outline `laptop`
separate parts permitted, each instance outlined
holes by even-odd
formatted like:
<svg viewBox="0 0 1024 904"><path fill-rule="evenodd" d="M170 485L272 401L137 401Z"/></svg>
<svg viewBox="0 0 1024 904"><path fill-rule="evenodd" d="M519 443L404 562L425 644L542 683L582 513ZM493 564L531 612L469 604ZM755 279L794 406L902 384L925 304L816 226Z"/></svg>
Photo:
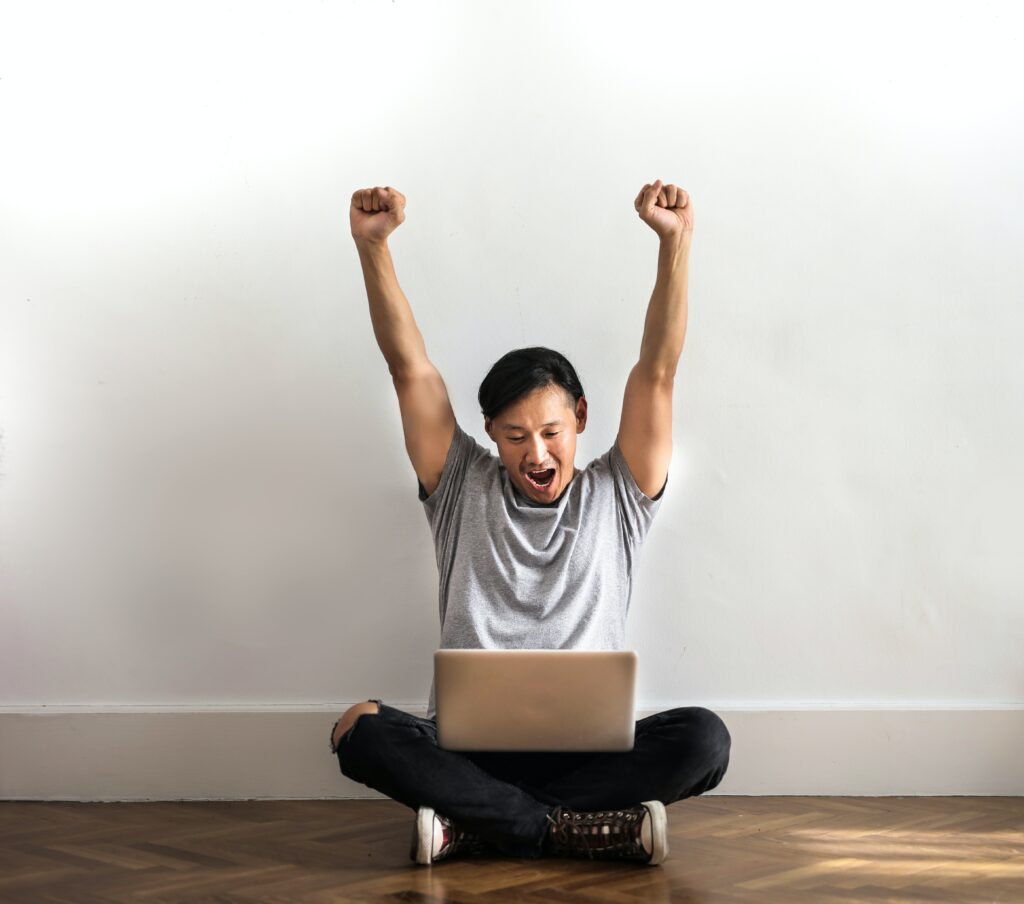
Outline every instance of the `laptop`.
<svg viewBox="0 0 1024 904"><path fill-rule="evenodd" d="M633 749L635 721L635 683L637 659L636 651L439 649L434 654L435 699L438 746L458 751L627 751Z"/></svg>

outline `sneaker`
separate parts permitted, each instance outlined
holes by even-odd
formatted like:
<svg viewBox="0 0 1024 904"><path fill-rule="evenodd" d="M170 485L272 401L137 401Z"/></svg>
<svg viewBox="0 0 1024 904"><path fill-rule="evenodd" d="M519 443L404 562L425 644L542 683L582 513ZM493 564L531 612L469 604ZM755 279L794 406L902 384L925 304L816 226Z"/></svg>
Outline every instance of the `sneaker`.
<svg viewBox="0 0 1024 904"><path fill-rule="evenodd" d="M545 849L554 856L573 857L586 857L592 859L634 860L652 865L660 864L668 855L666 810L662 802L654 800L630 808L602 811L580 812L560 807L547 817L550 824Z"/></svg>
<svg viewBox="0 0 1024 904"><path fill-rule="evenodd" d="M418 810L413 830L409 857L417 863L427 865L447 858L457 853L483 853L487 846L480 837L455 826L449 818L439 814L431 807L421 806Z"/></svg>

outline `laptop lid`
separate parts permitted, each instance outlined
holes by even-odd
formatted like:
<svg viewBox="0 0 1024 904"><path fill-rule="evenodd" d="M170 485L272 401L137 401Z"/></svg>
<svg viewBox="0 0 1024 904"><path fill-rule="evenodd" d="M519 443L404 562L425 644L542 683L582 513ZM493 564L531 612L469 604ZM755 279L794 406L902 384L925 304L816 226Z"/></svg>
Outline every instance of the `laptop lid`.
<svg viewBox="0 0 1024 904"><path fill-rule="evenodd" d="M633 748L635 721L635 683L637 659L636 651L439 649L434 653L436 716L439 747L451 750L486 751L627 751Z"/></svg>

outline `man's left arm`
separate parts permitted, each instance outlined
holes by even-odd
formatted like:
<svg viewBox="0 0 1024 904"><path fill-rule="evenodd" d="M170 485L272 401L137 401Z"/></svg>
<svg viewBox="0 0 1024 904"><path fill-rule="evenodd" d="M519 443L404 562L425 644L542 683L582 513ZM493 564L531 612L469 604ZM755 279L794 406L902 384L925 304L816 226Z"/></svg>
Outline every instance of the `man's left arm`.
<svg viewBox="0 0 1024 904"><path fill-rule="evenodd" d="M660 243L656 284L647 311L640 355L627 380L617 441L637 485L649 497L655 497L665 486L672 450L672 396L676 371L686 333L688 267L693 225L692 207L687 193L673 185L663 186L659 180L641 190L634 204L640 216L659 235Z"/></svg>

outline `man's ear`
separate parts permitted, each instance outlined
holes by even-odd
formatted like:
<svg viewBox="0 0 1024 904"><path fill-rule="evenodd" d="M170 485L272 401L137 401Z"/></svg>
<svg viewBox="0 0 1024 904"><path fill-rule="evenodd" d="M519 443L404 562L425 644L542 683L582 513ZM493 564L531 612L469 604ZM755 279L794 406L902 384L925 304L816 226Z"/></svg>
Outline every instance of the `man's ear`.
<svg viewBox="0 0 1024 904"><path fill-rule="evenodd" d="M581 433L584 432L587 418L587 402L585 397L581 396L577 403L576 409L577 429L577 433Z"/></svg>
<svg viewBox="0 0 1024 904"><path fill-rule="evenodd" d="M492 432L492 428L493 422L490 418L486 417L484 419L484 425L485 431L492 440L494 439Z"/></svg>

